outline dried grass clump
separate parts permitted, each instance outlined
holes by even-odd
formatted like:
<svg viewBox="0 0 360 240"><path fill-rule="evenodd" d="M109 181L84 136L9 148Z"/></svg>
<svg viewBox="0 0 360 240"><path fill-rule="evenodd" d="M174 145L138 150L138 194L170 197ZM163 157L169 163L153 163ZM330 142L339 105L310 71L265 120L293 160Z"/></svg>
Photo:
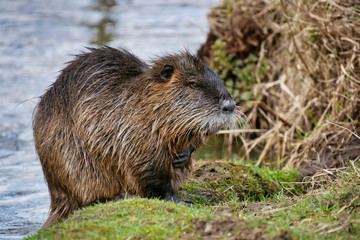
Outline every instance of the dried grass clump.
<svg viewBox="0 0 360 240"><path fill-rule="evenodd" d="M301 1L297 0L258 1L244 0L224 0L224 4L213 9L209 16L210 30L207 41L199 51L199 55L208 63L213 62L214 52L211 47L218 38L226 43L225 51L239 59L244 59L250 53L259 51L258 65L252 70L258 71L262 62L266 62L269 67L264 78L258 78L253 91L255 98L244 108L253 128L268 129L265 133L259 134L253 139L245 139L244 146L247 156L255 149L261 150L257 164L261 164L270 159L282 160L282 166L294 166L299 168L306 174L312 174L322 168L331 168L340 166L350 159L356 159L360 154L360 18L360 4L358 0Z"/></svg>

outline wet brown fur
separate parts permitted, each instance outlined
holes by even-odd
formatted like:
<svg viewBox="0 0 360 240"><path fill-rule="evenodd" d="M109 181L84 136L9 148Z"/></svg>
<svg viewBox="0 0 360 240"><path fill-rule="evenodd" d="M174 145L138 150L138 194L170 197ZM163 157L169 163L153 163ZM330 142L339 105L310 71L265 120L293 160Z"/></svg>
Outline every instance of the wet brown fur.
<svg viewBox="0 0 360 240"><path fill-rule="evenodd" d="M150 190L152 186L170 182L175 191L180 187L191 166L191 160L182 168L172 168L172 160L175 155L191 147L197 148L207 137L229 122L229 118L221 115L217 106L220 98L232 97L217 80L201 92L190 87L191 82L218 77L199 60L187 52L162 57L156 60L149 66L127 51L106 47L98 49L90 49L89 53L81 54L63 70L58 78L43 95L36 109L33 123L35 144L49 188L51 199L49 217L43 227L48 227L57 222L68 217L75 210L95 202L109 200L124 192L143 197L163 197ZM174 73L168 81L159 75L164 65L174 65Z"/></svg>

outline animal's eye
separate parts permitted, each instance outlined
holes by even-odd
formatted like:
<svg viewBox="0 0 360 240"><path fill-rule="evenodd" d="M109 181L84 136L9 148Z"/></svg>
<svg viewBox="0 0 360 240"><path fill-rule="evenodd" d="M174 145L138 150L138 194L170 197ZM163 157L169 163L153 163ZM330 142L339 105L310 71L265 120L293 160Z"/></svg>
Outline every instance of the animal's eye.
<svg viewBox="0 0 360 240"><path fill-rule="evenodd" d="M200 87L200 85L198 83L194 82L190 82L190 87L194 89L199 89Z"/></svg>

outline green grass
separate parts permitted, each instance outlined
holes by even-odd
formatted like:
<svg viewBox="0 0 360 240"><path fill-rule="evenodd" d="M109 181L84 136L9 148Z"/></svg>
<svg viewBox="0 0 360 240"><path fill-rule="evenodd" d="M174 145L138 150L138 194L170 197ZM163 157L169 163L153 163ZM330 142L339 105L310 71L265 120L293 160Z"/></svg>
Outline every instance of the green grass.
<svg viewBox="0 0 360 240"><path fill-rule="evenodd" d="M324 184L307 185L298 183L300 174L294 169L287 169L283 170L257 167L250 165L245 166L221 161L216 162L204 162L195 167L195 173L184 186L185 190L181 192L182 196L190 197L196 206L191 207L155 199L148 199L134 198L113 203L97 204L75 212L73 216L64 222L30 236L26 239L201 239L205 238L214 239L256 239L262 237L266 239L360 239L360 173L357 164L335 173L314 179ZM238 192L245 191L244 195ZM210 192L211 196L206 197Z"/></svg>
<svg viewBox="0 0 360 240"><path fill-rule="evenodd" d="M129 238L134 239L152 238L165 239L181 239L182 232L191 231L193 227L190 223L196 219L204 218L208 218L211 214L210 210L205 208L201 209L188 207L170 202L166 202L155 199L148 200L148 199L135 198L113 203L99 204L76 211L74 215L68 220L55 226L50 229L42 231L28 239L76 239L80 238L101 239L125 239Z"/></svg>
<svg viewBox="0 0 360 240"><path fill-rule="evenodd" d="M252 224L254 223L266 225L264 230L268 232L268 237L272 237L277 236L279 232L290 232L293 239L359 239L360 235L360 181L359 177L360 172L355 168L349 167L347 170L332 176L333 182L324 184L316 189L312 189L308 193L293 197L285 197L280 201L274 201L272 209L264 211L259 215L252 212L242 215Z"/></svg>

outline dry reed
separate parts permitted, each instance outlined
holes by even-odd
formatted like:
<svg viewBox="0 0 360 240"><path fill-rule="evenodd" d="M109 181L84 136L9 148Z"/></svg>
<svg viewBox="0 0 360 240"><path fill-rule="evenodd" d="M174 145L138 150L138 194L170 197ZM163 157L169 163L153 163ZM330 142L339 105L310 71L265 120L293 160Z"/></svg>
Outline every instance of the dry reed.
<svg viewBox="0 0 360 240"><path fill-rule="evenodd" d="M210 31L207 41L199 51L199 55L207 64L213 61L214 53L211 47L215 40L219 39L226 43L225 51L239 59L243 59L251 53L259 51L258 63L253 70L257 74L263 61L269 65L264 78L256 77L256 84L252 91L256 97L245 111L251 123L250 128L268 129L264 132L256 133L256 138L244 138L245 157L256 148L260 151L257 161L258 165L271 161L282 162L281 167L291 166L299 168L307 175L313 174L320 169L343 166L348 160L355 159L360 155L360 35L360 4L358 0L335 0L321 1L279 0L275 1L225 0L223 4L213 9L209 16Z"/></svg>

